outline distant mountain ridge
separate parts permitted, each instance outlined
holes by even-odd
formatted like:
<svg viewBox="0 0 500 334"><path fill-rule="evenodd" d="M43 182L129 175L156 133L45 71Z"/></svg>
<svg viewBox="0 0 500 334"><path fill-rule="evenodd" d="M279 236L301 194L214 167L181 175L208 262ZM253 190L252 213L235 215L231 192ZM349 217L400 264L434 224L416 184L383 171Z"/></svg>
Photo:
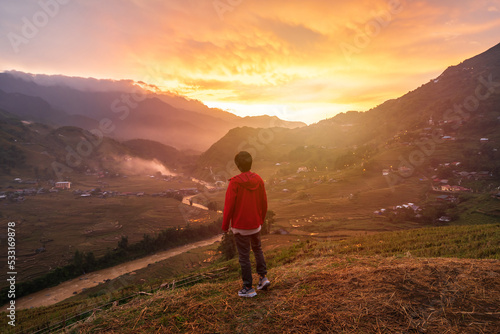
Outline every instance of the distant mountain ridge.
<svg viewBox="0 0 500 334"><path fill-rule="evenodd" d="M21 120L16 116L0 108L0 178L6 177L11 179L15 176L25 178L61 180L78 174L91 173L105 173L109 176L120 174L155 173L159 171L169 173L177 169L181 170L187 166L194 164L196 156L157 142L140 139L120 142L105 136L101 137L81 128L72 126L65 126L54 128L45 124Z"/></svg>
<svg viewBox="0 0 500 334"><path fill-rule="evenodd" d="M483 137L489 138L492 143L500 144L500 43L484 52L457 65L448 67L440 76L398 98L389 100L365 112L350 111L305 127L275 131L271 141L250 145L248 139L259 135L259 129L236 128L209 148L200 158L198 168L198 176L210 179L215 176L206 174L207 169L225 171L225 165L231 158L226 152L234 152L242 145L258 152L259 158L276 163L293 160L304 165L309 163L313 169L317 163L337 168L350 165L347 154L357 156L359 150L371 151L384 148L390 142L396 140L417 142L426 136L424 129L476 142Z"/></svg>
<svg viewBox="0 0 500 334"><path fill-rule="evenodd" d="M242 118L219 109L210 108L197 101L166 93L157 93L142 88L132 81L119 81L76 78L61 76L35 75L15 71L0 73L0 107L23 118L61 126L66 125L77 126L87 130L98 129L102 122L112 123L113 131L105 135L121 140L142 139L154 140L181 149L191 149L203 151L231 129L240 126L267 127L298 127L306 125L300 122L288 122L270 116L248 117ZM38 99L40 107L33 105L25 109L26 100ZM23 97L15 100L14 96Z"/></svg>
<svg viewBox="0 0 500 334"><path fill-rule="evenodd" d="M122 141L119 149L150 159L155 157L166 164L173 162L193 166L194 176L209 180L225 180L235 172L227 170L237 150L247 150L256 156L256 163L275 164L282 162L292 163L289 168L303 166L336 170L355 165L369 166L375 155L392 149L391 143L399 143L393 157L412 149L420 140L428 139L432 131L451 138L458 138L460 150L455 156L470 157L465 150L474 143L478 145L481 138L487 138L490 146L500 144L500 44L480 54L448 68L439 76L398 98L387 101L365 112L350 111L308 126L281 120L275 117L263 116L242 118L221 110L213 110L197 101L191 101L183 97L152 93L137 97L132 87L119 83L120 91L112 91L108 82L98 91L87 91L68 86L45 86L17 78L7 73L0 73L0 108L22 119L30 119L57 127L64 123ZM195 163L192 150L188 155L178 153L186 148L204 152ZM397 159L371 165L375 170L398 162ZM22 132L16 125L16 135L4 143L25 139L18 134ZM494 146L486 153L496 156L498 149ZM164 102L173 100L177 107ZM495 172L497 167L491 166L488 170ZM193 107L196 111L179 108ZM71 115L67 110L79 111ZM75 137L81 135L73 131ZM36 93L44 97L31 95Z"/></svg>

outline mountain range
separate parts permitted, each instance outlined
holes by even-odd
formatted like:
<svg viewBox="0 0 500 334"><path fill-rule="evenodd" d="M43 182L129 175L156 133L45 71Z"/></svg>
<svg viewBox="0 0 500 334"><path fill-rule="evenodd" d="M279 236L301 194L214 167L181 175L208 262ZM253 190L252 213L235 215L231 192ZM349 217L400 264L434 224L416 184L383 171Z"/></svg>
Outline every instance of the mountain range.
<svg viewBox="0 0 500 334"><path fill-rule="evenodd" d="M168 168L175 169L183 165L196 176L208 180L225 179L234 172L229 166L236 151L245 150L251 152L259 163L276 164L283 162L290 163L293 167L324 168L335 170L357 165L377 170L400 162L402 155L411 153L420 143L433 139L437 143L448 137L459 143L447 157L474 161L478 167L495 171L498 152L495 147L500 141L500 44L480 54L448 68L439 76L398 98L387 101L365 112L349 111L308 126L299 122L289 122L268 116L242 118L219 109L209 108L200 102L175 95L142 88L146 84L133 82L76 78L61 76L33 75L20 72L0 73L0 146L5 169L13 169L23 164L45 170L54 161L68 165L68 158L77 150L85 162L75 166L77 170L108 168L117 152L150 160L155 158ZM92 148L94 154L84 157L84 145L87 141L100 143ZM491 147L476 159L469 160L471 151ZM486 139L486 145L478 146L481 138ZM432 159L439 160L439 156L433 154Z"/></svg>
<svg viewBox="0 0 500 334"><path fill-rule="evenodd" d="M487 145L498 145L500 141L500 43L488 50L457 65L448 67L441 75L396 99L389 100L365 112L349 111L311 125L294 129L281 129L263 130L241 127L232 130L203 153L199 160L198 175L207 178L215 177L207 174L207 166L211 166L212 174L217 170L224 174L227 162L231 160L231 154L241 146L258 154L258 159L274 163L287 162L299 164L311 168L320 167L332 170L357 164L366 166L376 152L389 152L396 142L400 144L399 152L392 154L392 161L386 161L386 165L398 164L398 154L418 148L418 144L433 139L435 144L441 142L443 137L462 144L457 146L455 157L470 159L467 150L480 144L480 138L488 138ZM496 168L483 163L483 168ZM259 142L258 137L265 138ZM388 168L376 165L377 168ZM433 155L433 159L441 158ZM475 160L481 160L485 155Z"/></svg>
<svg viewBox="0 0 500 334"><path fill-rule="evenodd" d="M119 81L59 76L36 75L15 71L0 73L0 108L18 116L25 120L34 121L55 126L76 126L89 131L102 128L104 123L108 125L106 135L119 140L144 139L156 141L182 150L187 149L203 152L214 142L219 139L232 128L240 126L265 127L302 127L305 123L284 121L274 117L267 116L249 117L240 117L222 110L208 107L198 101L167 93L158 93L142 87L140 83L125 80Z"/></svg>

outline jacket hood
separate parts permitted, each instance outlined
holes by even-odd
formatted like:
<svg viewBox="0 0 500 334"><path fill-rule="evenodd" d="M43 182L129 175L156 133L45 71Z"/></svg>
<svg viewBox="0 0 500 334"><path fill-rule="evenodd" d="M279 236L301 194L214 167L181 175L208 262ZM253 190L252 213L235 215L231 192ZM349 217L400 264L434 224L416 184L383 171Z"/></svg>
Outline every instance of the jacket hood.
<svg viewBox="0 0 500 334"><path fill-rule="evenodd" d="M255 173L248 171L250 172L245 172L238 175L229 180L237 183L243 187L249 190L255 190L259 188L261 181L262 183L260 176Z"/></svg>

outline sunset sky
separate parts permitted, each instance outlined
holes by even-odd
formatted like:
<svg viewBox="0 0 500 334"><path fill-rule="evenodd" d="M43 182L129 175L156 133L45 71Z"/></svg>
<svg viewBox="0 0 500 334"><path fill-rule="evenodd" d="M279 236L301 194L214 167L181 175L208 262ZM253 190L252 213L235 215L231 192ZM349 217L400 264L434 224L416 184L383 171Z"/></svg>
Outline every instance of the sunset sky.
<svg viewBox="0 0 500 334"><path fill-rule="evenodd" d="M392 98L396 98L436 77L448 67L484 51L500 42L500 0L444 0L440 1L366 0L338 1L310 0L74 0L6 1L0 0L0 71L17 70L26 72L142 81L241 115L273 114L287 120L299 120L310 123L350 110L366 110Z"/></svg>

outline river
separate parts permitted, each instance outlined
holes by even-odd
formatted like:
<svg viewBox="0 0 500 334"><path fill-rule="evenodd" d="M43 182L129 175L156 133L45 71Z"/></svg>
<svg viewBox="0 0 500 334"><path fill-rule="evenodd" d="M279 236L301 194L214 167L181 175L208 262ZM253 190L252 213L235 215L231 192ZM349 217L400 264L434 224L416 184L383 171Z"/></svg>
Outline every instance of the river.
<svg viewBox="0 0 500 334"><path fill-rule="evenodd" d="M34 293L16 300L16 309L24 309L34 307L49 306L64 300L74 295L73 292L80 292L84 289L91 288L98 285L106 280L114 279L120 276L146 267L150 264L167 259L174 256L181 254L195 248L207 246L221 240L221 235L205 240L189 244L165 251L161 252L109 268L96 271L62 283L57 286ZM1 308L3 309L7 308L7 305Z"/></svg>

